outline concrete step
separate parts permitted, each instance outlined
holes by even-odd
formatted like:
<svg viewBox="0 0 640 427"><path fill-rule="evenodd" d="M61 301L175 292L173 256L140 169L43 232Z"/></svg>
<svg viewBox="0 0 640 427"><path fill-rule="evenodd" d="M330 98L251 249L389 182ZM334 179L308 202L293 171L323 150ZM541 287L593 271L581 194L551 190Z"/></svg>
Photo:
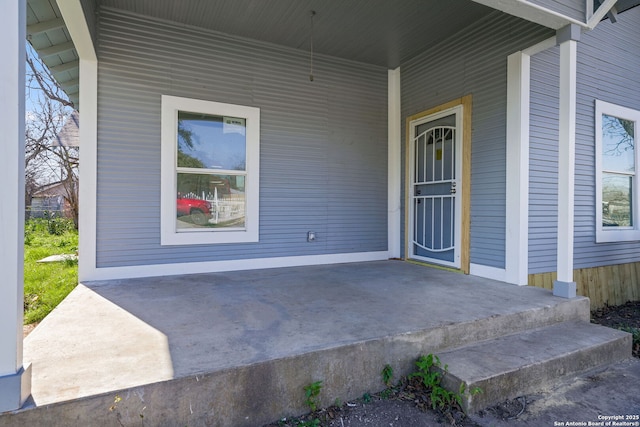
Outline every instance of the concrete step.
<svg viewBox="0 0 640 427"><path fill-rule="evenodd" d="M466 391L463 396L463 407L469 412L475 412L484 408L540 389L561 377L582 372L631 357L632 334L580 321L569 321L479 342L451 350L438 353L442 366L448 365L448 372L442 380L443 387L458 392L463 382ZM476 394L468 393L478 387L482 391Z"/></svg>

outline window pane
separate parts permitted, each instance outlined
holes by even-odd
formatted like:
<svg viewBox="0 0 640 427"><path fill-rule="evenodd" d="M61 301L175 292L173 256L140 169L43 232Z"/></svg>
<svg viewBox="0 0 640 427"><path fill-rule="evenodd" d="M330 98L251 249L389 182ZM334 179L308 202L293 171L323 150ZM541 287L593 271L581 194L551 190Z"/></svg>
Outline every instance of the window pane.
<svg viewBox="0 0 640 427"><path fill-rule="evenodd" d="M602 182L602 227L626 227L633 226L633 220L632 209L633 203L632 190L633 192L632 184L633 178L628 176L605 173L603 173Z"/></svg>
<svg viewBox="0 0 640 427"><path fill-rule="evenodd" d="M239 170L244 171L246 167L246 120L242 118L210 115L178 111L178 146L177 167L184 167L231 170Z"/></svg>
<svg viewBox="0 0 640 427"><path fill-rule="evenodd" d="M628 172L632 173L635 171L634 134L635 122L604 114L602 116L602 148L603 170L609 171Z"/></svg>
<svg viewBox="0 0 640 427"><path fill-rule="evenodd" d="M177 180L178 193L177 198L177 229L207 228L222 228L226 227L241 228L245 227L245 177L241 175L223 175L201 174L178 173Z"/></svg>

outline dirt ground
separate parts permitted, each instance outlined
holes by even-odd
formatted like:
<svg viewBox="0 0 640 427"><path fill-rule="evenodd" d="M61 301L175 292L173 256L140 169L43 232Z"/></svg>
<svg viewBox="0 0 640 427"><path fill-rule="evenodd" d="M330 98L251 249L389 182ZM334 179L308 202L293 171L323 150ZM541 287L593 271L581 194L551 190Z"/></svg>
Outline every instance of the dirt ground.
<svg viewBox="0 0 640 427"><path fill-rule="evenodd" d="M458 408L442 411L432 409L428 398L428 394L417 389L414 384L405 382L390 391L376 394L341 405L323 409L300 418L278 420L263 427L359 427L363 426L416 427L444 426L481 427ZM640 300L613 307L606 307L592 312L592 322L617 329L640 328ZM538 397L534 396L523 396L513 400L508 400L483 411L473 418L485 418L510 424L517 420ZM633 355L640 359L640 342L634 342Z"/></svg>
<svg viewBox="0 0 640 427"><path fill-rule="evenodd" d="M409 380L403 379L397 386L376 394L363 396L363 398L337 406L322 409L299 418L283 419L270 424L264 427L354 427L369 426L426 427L444 425L451 425L469 427L479 426L470 419L458 408L443 410L433 409L428 394L418 379Z"/></svg>
<svg viewBox="0 0 640 427"><path fill-rule="evenodd" d="M640 330L640 300L633 302L627 302L626 304L612 307L608 306L597 310L592 313L592 323L594 323L618 329L622 329L627 331L631 328ZM640 342L634 340L633 353L634 357L640 358ZM636 337L640 332L636 332Z"/></svg>

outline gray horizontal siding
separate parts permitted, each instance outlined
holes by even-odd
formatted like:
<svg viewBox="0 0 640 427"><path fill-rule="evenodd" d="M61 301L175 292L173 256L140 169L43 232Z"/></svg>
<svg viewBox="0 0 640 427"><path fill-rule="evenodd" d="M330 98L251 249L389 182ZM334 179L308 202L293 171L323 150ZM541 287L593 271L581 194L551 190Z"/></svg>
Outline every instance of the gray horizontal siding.
<svg viewBox="0 0 640 427"><path fill-rule="evenodd" d="M557 255L558 149L558 139L559 67L558 48L554 48L531 57L530 123L529 180L529 273L548 271L550 264L555 269Z"/></svg>
<svg viewBox="0 0 640 427"><path fill-rule="evenodd" d="M308 53L148 19L110 9L102 9L99 22L98 222L97 228L98 266L104 267L340 253L387 250L386 204L387 170L387 72L384 68L324 57L314 58L315 81L310 82ZM261 113L260 242L249 244L178 246L160 247L160 98L164 94L260 107ZM318 239L314 244L305 242L308 230L317 231Z"/></svg>
<svg viewBox="0 0 640 427"><path fill-rule="evenodd" d="M575 246L574 262L576 268L581 268L640 261L640 242L612 243L595 243L595 179L593 175L595 168L595 145L594 116L596 99L640 110L640 17L640 8L635 8L618 15L617 23L613 24L608 20L601 22L595 30L584 34L579 45L578 70L576 170L576 191Z"/></svg>
<svg viewBox="0 0 640 427"><path fill-rule="evenodd" d="M463 30L445 43L430 47L421 55L401 66L402 82L402 118L406 117L469 94L473 96L472 117L472 170L464 173L471 173L471 244L470 255L472 263L500 268L504 268L505 237L506 137L506 71L507 55L532 45L552 35L552 31L499 12L494 12L488 17Z"/></svg>
<svg viewBox="0 0 640 427"><path fill-rule="evenodd" d="M637 42L640 38L640 7L619 15L617 24L606 21L601 22L595 30L583 34L578 46L576 125L574 262L574 268L584 268L640 261L640 243L634 242L618 243L595 243L595 116L595 99L601 100L640 110L640 50ZM530 155L531 161L530 182L529 273L556 271L557 192L558 84L558 48L537 55L532 58L531 136Z"/></svg>

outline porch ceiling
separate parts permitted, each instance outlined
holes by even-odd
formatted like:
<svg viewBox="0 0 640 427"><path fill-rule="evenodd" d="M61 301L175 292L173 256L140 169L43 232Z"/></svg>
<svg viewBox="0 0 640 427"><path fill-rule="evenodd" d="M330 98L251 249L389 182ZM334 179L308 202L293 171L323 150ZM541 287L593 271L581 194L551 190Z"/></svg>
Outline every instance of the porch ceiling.
<svg viewBox="0 0 640 427"><path fill-rule="evenodd" d="M311 11L316 12L313 21L313 51L317 53L381 66L393 69L420 52L428 45L436 44L498 9L553 28L570 22L556 15L536 10L534 15L528 15L532 6L528 1L478 0L285 0L223 0L213 1L191 0L83 0L81 4L93 6L99 14L100 7L114 8L237 36L264 41L302 50L310 49ZM27 0L27 38L77 107L79 90L78 54L61 14L56 0ZM620 0L619 3L628 3L637 4L639 0Z"/></svg>
<svg viewBox="0 0 640 427"><path fill-rule="evenodd" d="M449 0L445 2L436 0L243 0L204 2L197 0L185 0L178 2L171 0L100 0L102 6L111 7L229 34L305 50L310 48L311 10L316 12L313 21L313 46L314 52L382 66L392 69L397 67L403 61L424 50L425 45L437 43L495 10L469 0Z"/></svg>
<svg viewBox="0 0 640 427"><path fill-rule="evenodd" d="M195 0L94 0L96 11L101 7L114 8L237 36L254 39L305 50L310 49L311 12L315 11L313 22L313 51L317 53L383 66L392 69L423 50L426 44L438 43L495 10L471 0L394 0L226 0L206 2ZM27 0L27 34L28 40L74 103L78 105L79 89L78 54L64 22L56 0Z"/></svg>

